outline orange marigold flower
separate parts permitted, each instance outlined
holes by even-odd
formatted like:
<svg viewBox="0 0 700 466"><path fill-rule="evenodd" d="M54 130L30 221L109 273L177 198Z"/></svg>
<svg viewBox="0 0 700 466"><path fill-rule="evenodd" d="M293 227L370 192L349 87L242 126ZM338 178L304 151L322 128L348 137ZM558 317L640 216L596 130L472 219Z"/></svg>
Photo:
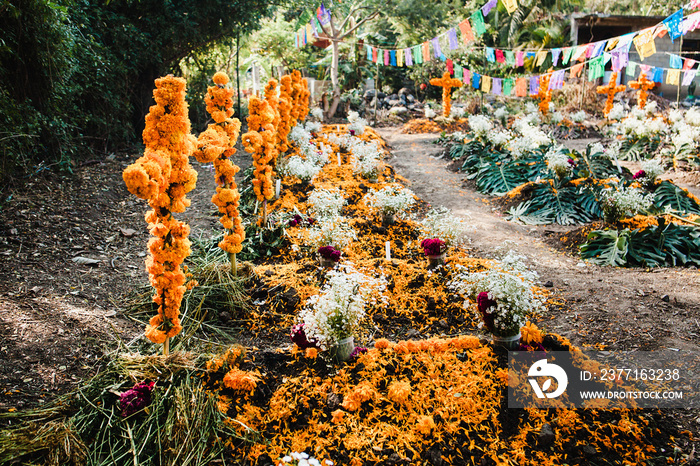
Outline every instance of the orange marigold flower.
<svg viewBox="0 0 700 466"><path fill-rule="evenodd" d="M316 348L310 347L311 348L306 348L305 355L307 358L314 359L318 356L318 351Z"/></svg>
<svg viewBox="0 0 700 466"><path fill-rule="evenodd" d="M402 405L407 403L411 392L411 386L409 382L401 381L390 383L388 390L388 398L392 401L398 404L402 404Z"/></svg>
<svg viewBox="0 0 700 466"><path fill-rule="evenodd" d="M430 435L436 426L434 420L432 416L423 415L419 417L416 426L417 431L424 435Z"/></svg>
<svg viewBox="0 0 700 466"><path fill-rule="evenodd" d="M521 327L521 338L524 343L530 345L536 343L541 344L543 340L542 332L533 324L529 321L527 321L525 326Z"/></svg>
<svg viewBox="0 0 700 466"><path fill-rule="evenodd" d="M340 423L343 419L345 415L344 411L340 409L338 409L332 412L332 418L331 422L335 424L336 424Z"/></svg>
<svg viewBox="0 0 700 466"><path fill-rule="evenodd" d="M224 377L223 382L225 386L234 390L248 391L252 391L256 388L257 384L260 380L255 373L239 370L241 369L233 368Z"/></svg>
<svg viewBox="0 0 700 466"><path fill-rule="evenodd" d="M382 350L386 349L390 347L390 343L387 339L381 338L382 339L377 340L374 345L376 349Z"/></svg>
<svg viewBox="0 0 700 466"><path fill-rule="evenodd" d="M214 83L221 86L225 86L229 81L229 79L226 73L222 72L216 72L212 78L212 79Z"/></svg>

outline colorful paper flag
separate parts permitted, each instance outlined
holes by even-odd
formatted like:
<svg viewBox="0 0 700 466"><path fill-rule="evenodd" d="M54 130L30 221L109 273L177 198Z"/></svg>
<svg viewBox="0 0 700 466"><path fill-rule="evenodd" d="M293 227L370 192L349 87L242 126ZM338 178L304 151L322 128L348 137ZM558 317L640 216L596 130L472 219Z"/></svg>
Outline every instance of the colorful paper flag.
<svg viewBox="0 0 700 466"><path fill-rule="evenodd" d="M580 59L581 57L585 57L585 54L587 49L587 45L580 45L582 46L577 46L571 57L571 60L576 61Z"/></svg>
<svg viewBox="0 0 700 466"><path fill-rule="evenodd" d="M505 52L505 56L506 64L509 66L515 66L516 61L515 54L514 52L510 50L506 50Z"/></svg>
<svg viewBox="0 0 700 466"><path fill-rule="evenodd" d="M463 69L461 66L457 66L454 70L454 74L455 78L460 80L460 82L463 78Z"/></svg>
<svg viewBox="0 0 700 466"><path fill-rule="evenodd" d="M492 93L495 95L501 95L502 93L502 78L493 78L492 87Z"/></svg>
<svg viewBox="0 0 700 466"><path fill-rule="evenodd" d="M536 57L536 66L541 66L545 61L547 57L547 51L542 50L537 52Z"/></svg>
<svg viewBox="0 0 700 466"><path fill-rule="evenodd" d="M552 49L551 54L552 52L552 64L553 66L557 66L561 52L561 48L554 48L556 49Z"/></svg>
<svg viewBox="0 0 700 466"><path fill-rule="evenodd" d="M570 72L570 78L573 78L578 77L584 65L583 63L579 63L571 67Z"/></svg>
<svg viewBox="0 0 700 466"><path fill-rule="evenodd" d="M464 43L466 44L475 40L474 32L473 31L468 19L464 19L463 21L458 24Z"/></svg>
<svg viewBox="0 0 700 466"><path fill-rule="evenodd" d="M603 63L604 57L600 56L593 59L589 62L588 76L588 80L591 81L604 76L604 61Z"/></svg>
<svg viewBox="0 0 700 466"><path fill-rule="evenodd" d="M569 62L573 51L574 49L571 47L565 47L563 50L562 65L566 66Z"/></svg>
<svg viewBox="0 0 700 466"><path fill-rule="evenodd" d="M404 49L404 59L406 66L413 66L413 59L412 50L411 48L408 48Z"/></svg>
<svg viewBox="0 0 700 466"><path fill-rule="evenodd" d="M512 93L514 85L514 79L512 78L505 78L503 84L503 94L509 97Z"/></svg>
<svg viewBox="0 0 700 466"><path fill-rule="evenodd" d="M594 58L597 57L603 53L607 41L602 41L595 43L590 55L590 58Z"/></svg>
<svg viewBox="0 0 700 466"><path fill-rule="evenodd" d="M497 49L496 48L495 55L496 61L499 63L505 63L505 58L503 50Z"/></svg>
<svg viewBox="0 0 700 466"><path fill-rule="evenodd" d="M697 69L692 69L684 71L684 72L682 84L684 86L689 86L695 77L698 71Z"/></svg>
<svg viewBox="0 0 700 466"><path fill-rule="evenodd" d="M695 65L696 61L692 59L685 59L683 65L682 69L684 70L688 70L692 68Z"/></svg>
<svg viewBox="0 0 700 466"><path fill-rule="evenodd" d="M422 57L421 46L417 45L412 48L413 53L413 57L414 63L419 64L423 63Z"/></svg>
<svg viewBox="0 0 700 466"><path fill-rule="evenodd" d="M450 50L454 50L458 48L460 46L459 45L455 28L450 28L447 34L449 45Z"/></svg>
<svg viewBox="0 0 700 466"><path fill-rule="evenodd" d="M390 62L391 66L397 66L396 51L394 50L392 50L389 52L390 56Z"/></svg>
<svg viewBox="0 0 700 466"><path fill-rule="evenodd" d="M644 58L648 57L656 53L656 49L654 40L652 36L653 32L653 28L648 28L633 39L636 49L641 59L644 60Z"/></svg>
<svg viewBox="0 0 700 466"><path fill-rule="evenodd" d="M683 19L683 7L662 21L665 26L668 30L669 36L673 42L677 38L684 34L683 33L681 26Z"/></svg>
<svg viewBox="0 0 700 466"><path fill-rule="evenodd" d="M453 75L454 73L453 61L451 59L447 59L446 62L447 71L448 71L450 75Z"/></svg>
<svg viewBox="0 0 700 466"><path fill-rule="evenodd" d="M491 84L492 80L491 77L487 76L482 76L482 80L481 87L482 92L487 93L491 90Z"/></svg>
<svg viewBox="0 0 700 466"><path fill-rule="evenodd" d="M655 67L653 71L653 72L651 80L658 83L662 83L663 81L663 74L664 70L663 68Z"/></svg>
<svg viewBox="0 0 700 466"><path fill-rule="evenodd" d="M326 9L326 8L322 2L320 6L318 7L317 12L317 17L320 23L324 26L329 24L331 19L331 14L330 10Z"/></svg>
<svg viewBox="0 0 700 466"><path fill-rule="evenodd" d="M372 47L372 61L373 63L377 63L378 59L378 50L376 47Z"/></svg>
<svg viewBox="0 0 700 466"><path fill-rule="evenodd" d="M676 85L676 86L680 85L680 76L681 70L679 69L672 69L667 71L667 74L666 83L672 85Z"/></svg>
<svg viewBox="0 0 700 466"><path fill-rule="evenodd" d="M388 50L384 50L384 65L387 66L390 64L390 55Z"/></svg>
<svg viewBox="0 0 700 466"><path fill-rule="evenodd" d="M431 39L431 41L433 48L434 56L435 58L439 58L443 55L440 46L438 37L434 37L436 38Z"/></svg>
<svg viewBox="0 0 700 466"><path fill-rule="evenodd" d="M680 56L671 54L670 56L669 54L669 64L670 68L677 69L681 69L683 66L683 61L681 57Z"/></svg>
<svg viewBox="0 0 700 466"><path fill-rule="evenodd" d="M626 75L632 77L634 77L636 72L636 64L632 62L629 62L626 69Z"/></svg>
<svg viewBox="0 0 700 466"><path fill-rule="evenodd" d="M471 72L469 69L465 68L463 68L463 77L462 79L463 83L468 84L471 82Z"/></svg>
<svg viewBox="0 0 700 466"><path fill-rule="evenodd" d="M488 0L488 2L482 6L481 11L484 17L488 15L488 14L493 8L497 6L497 4L498 0Z"/></svg>
<svg viewBox="0 0 700 466"><path fill-rule="evenodd" d="M535 95L539 93L539 85L540 77L538 76L531 76L529 80L529 94L531 95Z"/></svg>
<svg viewBox="0 0 700 466"><path fill-rule="evenodd" d="M527 78L518 78L516 81L515 90L516 96L521 97L526 97L527 95L527 86L528 82Z"/></svg>
<svg viewBox="0 0 700 466"><path fill-rule="evenodd" d="M628 51L623 48L619 48L611 51L612 63L612 70L617 72L621 71L623 67L627 66L629 54Z"/></svg>
<svg viewBox="0 0 700 466"><path fill-rule="evenodd" d="M517 67L524 66L524 52L520 51L519 50L516 54L516 59L515 63Z"/></svg>
<svg viewBox="0 0 700 466"><path fill-rule="evenodd" d="M404 51L403 49L400 49L396 50L396 56L397 66L402 67L404 66Z"/></svg>
<svg viewBox="0 0 700 466"><path fill-rule="evenodd" d="M476 10L470 17L473 30L476 36L481 36L486 32L486 28L483 15L481 10Z"/></svg>
<svg viewBox="0 0 700 466"><path fill-rule="evenodd" d="M365 45L366 53L368 62L369 61L373 61L372 47L368 45Z"/></svg>
<svg viewBox="0 0 700 466"><path fill-rule="evenodd" d="M481 75L478 73L474 72L472 75L472 87L476 89L479 89L480 87Z"/></svg>
<svg viewBox="0 0 700 466"><path fill-rule="evenodd" d="M494 49L490 47L486 47L485 50L485 52L486 60L491 63L495 62L495 56Z"/></svg>
<svg viewBox="0 0 700 466"><path fill-rule="evenodd" d="M429 42L425 41L422 45L422 56L423 62L427 62L430 61L430 49Z"/></svg>
<svg viewBox="0 0 700 466"><path fill-rule="evenodd" d="M508 13L511 14L516 11L518 7L518 3L517 0L502 0L502 2Z"/></svg>

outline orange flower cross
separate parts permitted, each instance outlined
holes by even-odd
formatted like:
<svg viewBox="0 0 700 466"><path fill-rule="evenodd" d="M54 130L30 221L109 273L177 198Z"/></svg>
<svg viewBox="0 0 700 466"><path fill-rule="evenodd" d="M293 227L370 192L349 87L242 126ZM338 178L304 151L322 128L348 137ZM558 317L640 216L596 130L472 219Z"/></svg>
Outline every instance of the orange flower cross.
<svg viewBox="0 0 700 466"><path fill-rule="evenodd" d="M551 68L549 73L541 76L540 79L539 86L538 97L540 101L538 105L540 111L543 116L547 116L549 111L549 105L551 101L552 91L549 87L550 82L552 74L551 75Z"/></svg>
<svg viewBox="0 0 700 466"><path fill-rule="evenodd" d="M634 89L638 89L638 108L642 109L645 107L648 93L645 91L652 89L656 84L652 81L648 80L645 73L642 73L639 77L637 81L632 81L629 83L630 87Z"/></svg>
<svg viewBox="0 0 700 466"><path fill-rule="evenodd" d="M608 84L604 86L597 86L597 93L602 94L607 94L607 98L606 103L604 110L604 116L607 117L613 106L614 95L625 90L626 86L621 84L616 86L617 75L618 77L618 72L613 72L611 76L610 80Z"/></svg>
<svg viewBox="0 0 700 466"><path fill-rule="evenodd" d="M429 81L431 85L439 86L443 88L442 101L443 99L443 116L447 118L450 116L451 104L451 89L456 86L457 88L462 86L462 81L451 77L449 72L445 72L441 78L433 78Z"/></svg>

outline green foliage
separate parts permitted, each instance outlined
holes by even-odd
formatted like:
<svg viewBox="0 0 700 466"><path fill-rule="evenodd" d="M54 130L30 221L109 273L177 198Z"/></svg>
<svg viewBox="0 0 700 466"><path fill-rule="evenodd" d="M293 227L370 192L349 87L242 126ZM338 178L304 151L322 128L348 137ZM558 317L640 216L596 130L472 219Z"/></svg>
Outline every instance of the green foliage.
<svg viewBox="0 0 700 466"><path fill-rule="evenodd" d="M688 191L677 186L668 180L664 180L655 187L654 194L654 204L661 212L668 208L683 214L693 214L700 215L700 205L690 196Z"/></svg>
<svg viewBox="0 0 700 466"><path fill-rule="evenodd" d="M700 229L691 226L679 225L672 223L666 224L663 217L658 217L659 225L641 230L628 230L595 231L590 233L587 241L580 249L582 257L600 265L607 265L631 267L656 267L686 265L700 265Z"/></svg>
<svg viewBox="0 0 700 466"><path fill-rule="evenodd" d="M627 137L622 140L619 158L623 160L640 161L652 158L661 143L661 137L655 134L650 136L644 136L639 138Z"/></svg>
<svg viewBox="0 0 700 466"><path fill-rule="evenodd" d="M618 171L617 166L608 158L601 153L591 153L591 146L589 145L585 153L580 154L580 157L577 157L577 165L574 171L574 178L586 178L605 179L615 177L627 176L631 177L631 172L626 168L622 167L622 172Z"/></svg>
<svg viewBox="0 0 700 466"><path fill-rule="evenodd" d="M571 186L555 187L552 183L543 182L535 185L530 200L524 202L509 211L510 220L515 220L527 224L550 224L555 223L563 225L581 224L586 223L600 217L600 208L595 195L590 189Z"/></svg>

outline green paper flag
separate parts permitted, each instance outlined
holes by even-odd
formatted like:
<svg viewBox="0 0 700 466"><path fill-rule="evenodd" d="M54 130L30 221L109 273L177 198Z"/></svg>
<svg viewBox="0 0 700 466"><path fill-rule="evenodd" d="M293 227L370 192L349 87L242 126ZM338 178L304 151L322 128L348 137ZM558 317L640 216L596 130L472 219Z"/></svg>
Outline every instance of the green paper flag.
<svg viewBox="0 0 700 466"><path fill-rule="evenodd" d="M454 68L454 74L456 79L462 80L463 78L463 70L461 66L456 66L458 67Z"/></svg>
<svg viewBox="0 0 700 466"><path fill-rule="evenodd" d="M482 35L486 32L486 28L482 11L478 8L471 16L471 21L472 27L474 32L477 37Z"/></svg>
<svg viewBox="0 0 700 466"><path fill-rule="evenodd" d="M515 66L516 61L515 60L515 53L511 50L506 50L505 53L506 64L509 66Z"/></svg>
<svg viewBox="0 0 700 466"><path fill-rule="evenodd" d="M588 79L590 82L596 79L604 76L604 65L603 61L604 57L602 55L592 60L589 62Z"/></svg>
<svg viewBox="0 0 700 466"><path fill-rule="evenodd" d="M562 65L567 65L569 62L574 49L572 47L568 47L563 50Z"/></svg>
<svg viewBox="0 0 700 466"><path fill-rule="evenodd" d="M629 62L626 68L626 75L632 77L634 77L636 72L636 64L632 62Z"/></svg>
<svg viewBox="0 0 700 466"><path fill-rule="evenodd" d="M515 81L511 78L505 78L503 82L503 94L509 97L512 93L514 82Z"/></svg>
<svg viewBox="0 0 700 466"><path fill-rule="evenodd" d="M414 58L414 62L418 64L422 64L423 62L422 52L420 46L417 45L412 48Z"/></svg>

